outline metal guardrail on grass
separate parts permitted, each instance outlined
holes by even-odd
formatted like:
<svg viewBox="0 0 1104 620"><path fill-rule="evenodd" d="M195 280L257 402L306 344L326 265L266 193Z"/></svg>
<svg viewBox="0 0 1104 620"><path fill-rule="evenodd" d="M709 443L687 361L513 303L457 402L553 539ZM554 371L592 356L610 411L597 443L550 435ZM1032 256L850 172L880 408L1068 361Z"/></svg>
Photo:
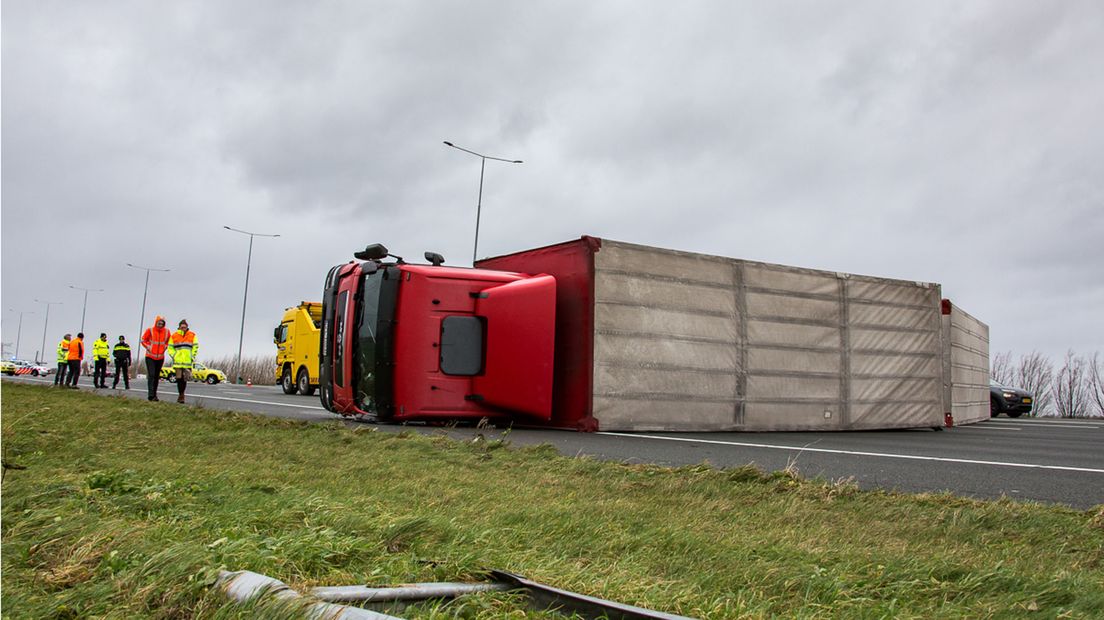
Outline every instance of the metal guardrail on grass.
<svg viewBox="0 0 1104 620"><path fill-rule="evenodd" d="M508 572L494 570L489 573L496 581L489 583L416 583L393 587L373 588L364 585L318 587L311 590L309 596L320 601L307 607L308 617L332 620L403 620L396 617L356 607L348 607L335 604L341 602L406 604L423 600L449 599L464 595L498 591L523 591L532 607L577 614L585 618L602 618L610 620L694 620L687 617L636 607L551 587ZM266 595L286 599L303 597L279 580L248 571L229 572L221 571L219 584L231 599L242 602Z"/></svg>

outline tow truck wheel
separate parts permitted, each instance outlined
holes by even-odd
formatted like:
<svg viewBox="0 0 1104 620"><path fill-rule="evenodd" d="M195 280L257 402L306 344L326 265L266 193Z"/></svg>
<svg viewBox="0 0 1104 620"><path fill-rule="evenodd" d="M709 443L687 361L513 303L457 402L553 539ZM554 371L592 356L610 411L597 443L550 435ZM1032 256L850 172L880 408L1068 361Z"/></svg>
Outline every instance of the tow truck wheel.
<svg viewBox="0 0 1104 620"><path fill-rule="evenodd" d="M310 379L308 371L304 368L301 368L298 374L297 381L297 387L299 392L304 395L309 396L314 393L314 389L310 384Z"/></svg>
<svg viewBox="0 0 1104 620"><path fill-rule="evenodd" d="M284 367L281 377L281 386L284 393L290 395L295 394L297 390L296 384L293 380L291 374L290 367Z"/></svg>

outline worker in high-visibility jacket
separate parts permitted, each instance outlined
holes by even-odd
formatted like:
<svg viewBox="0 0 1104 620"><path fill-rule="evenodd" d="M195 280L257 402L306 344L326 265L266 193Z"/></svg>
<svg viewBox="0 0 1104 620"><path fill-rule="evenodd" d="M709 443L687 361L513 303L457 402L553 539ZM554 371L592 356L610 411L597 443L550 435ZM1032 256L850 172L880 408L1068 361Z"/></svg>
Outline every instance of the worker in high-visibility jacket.
<svg viewBox="0 0 1104 620"><path fill-rule="evenodd" d="M198 355L199 348L195 333L189 330L187 321L183 319L178 323L178 329L169 337L168 354L172 359L178 392L177 403L184 403L187 382L191 380L193 367Z"/></svg>
<svg viewBox="0 0 1104 620"><path fill-rule="evenodd" d="M69 347L67 353L67 363L68 367L67 372L66 385L74 389L78 388L78 381L81 371L81 365L84 357L83 332L77 334L77 337L70 340Z"/></svg>
<svg viewBox="0 0 1104 620"><path fill-rule="evenodd" d="M146 329L143 334L140 343L141 347L146 349L145 360L147 373L148 401L158 401L157 392L162 367L170 338L170 332L166 327L166 321L161 315L155 317L154 326Z"/></svg>
<svg viewBox="0 0 1104 620"><path fill-rule="evenodd" d="M93 359L94 363L93 382L95 389L106 388L106 373L108 360L111 354L111 349L107 339L106 333L101 333L100 337L93 344Z"/></svg>
<svg viewBox="0 0 1104 620"><path fill-rule="evenodd" d="M54 382L54 386L65 386L66 372L68 366L67 361L68 350L70 345L71 335L67 333L58 344L56 359L58 366Z"/></svg>

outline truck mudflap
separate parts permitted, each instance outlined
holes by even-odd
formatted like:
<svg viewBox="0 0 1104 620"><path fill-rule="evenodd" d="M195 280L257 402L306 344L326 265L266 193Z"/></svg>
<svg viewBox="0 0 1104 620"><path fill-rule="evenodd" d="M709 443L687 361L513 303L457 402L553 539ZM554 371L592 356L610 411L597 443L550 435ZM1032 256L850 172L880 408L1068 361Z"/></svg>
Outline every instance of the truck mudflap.
<svg viewBox="0 0 1104 620"><path fill-rule="evenodd" d="M555 333L556 279L548 274L483 289L477 296L475 314L486 319L485 373L474 378L473 388L483 404L510 410L548 420L552 417L553 372Z"/></svg>

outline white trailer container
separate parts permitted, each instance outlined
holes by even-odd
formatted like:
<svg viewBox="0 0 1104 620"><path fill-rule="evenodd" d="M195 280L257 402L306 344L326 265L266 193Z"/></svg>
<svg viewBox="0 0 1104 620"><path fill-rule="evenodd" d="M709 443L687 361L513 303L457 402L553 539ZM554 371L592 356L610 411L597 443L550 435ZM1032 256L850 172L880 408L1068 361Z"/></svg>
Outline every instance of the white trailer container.
<svg viewBox="0 0 1104 620"><path fill-rule="evenodd" d="M557 284L553 426L590 430L745 431L881 429L943 426L952 396L960 399L959 410L975 413L977 375L964 372L981 366L978 357L988 349L976 342L948 348L945 333L953 324L959 335L980 331L961 311L945 326L939 284L855 275L670 250L584 236L580 240L481 261L479 267L555 276ZM956 352L956 365L944 365L950 350ZM963 388L947 391L952 382Z"/></svg>

